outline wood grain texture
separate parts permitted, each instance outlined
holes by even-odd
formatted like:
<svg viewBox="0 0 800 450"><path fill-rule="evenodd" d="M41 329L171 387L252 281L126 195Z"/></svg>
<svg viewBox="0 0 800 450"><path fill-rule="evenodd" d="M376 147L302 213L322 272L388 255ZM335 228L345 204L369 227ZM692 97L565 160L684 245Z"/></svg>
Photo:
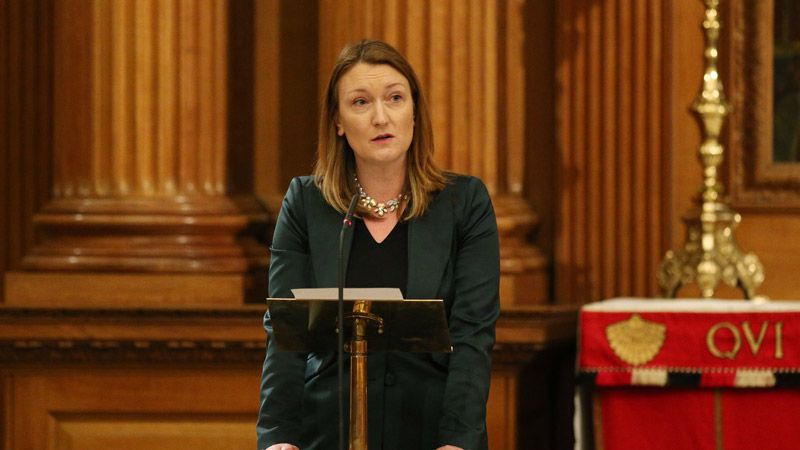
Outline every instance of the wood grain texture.
<svg viewBox="0 0 800 450"><path fill-rule="evenodd" d="M238 77L236 84L229 84L229 66L239 68L244 64L228 61L229 1L168 0L163 2L83 0L53 3L52 26L53 46L18 54L28 59L8 84L32 91L36 82L34 62L50 58L52 93L45 88L42 93L53 97L52 113L41 113L41 117L52 123L56 146L52 149L53 189L44 206L32 200L43 198L36 190L45 185L32 177L19 178L19 195L9 197L10 207L35 217L35 226L20 227L20 237L6 242L32 247L34 230L44 234L44 242L24 252L21 268L31 271L174 273L230 273L249 279L251 270L264 270L268 253L255 237L264 230L268 216L252 194L252 177L229 174L229 161L240 174L252 169L252 148L246 139L229 140L229 123L241 134L251 109L242 108L229 115L229 98L247 91L252 78ZM9 128L30 136L27 141L19 140L21 148L33 146L36 129L26 124L34 124L39 97L32 95L9 104L31 119ZM20 12L31 19L14 21L23 24L11 33L21 39L33 34L33 20L50 21L51 13ZM12 165L25 166L29 172L43 164L35 152L10 152ZM235 40L242 53L252 49L242 32ZM24 2L25 8L47 3ZM27 290L14 288L15 296ZM49 150L50 139L42 140Z"/></svg>
<svg viewBox="0 0 800 450"><path fill-rule="evenodd" d="M0 210L9 211L8 165L9 151L9 104L3 101L0 105ZM8 68L9 40L8 26L9 0L1 0L0 5L0 65ZM12 260L8 252L9 243L7 238L10 226L9 222L10 214L6 213L0 216L0 271L8 270ZM0 70L0 95L7 99L10 86L8 70ZM5 280L0 279L0 303L3 299L2 288Z"/></svg>
<svg viewBox="0 0 800 450"><path fill-rule="evenodd" d="M255 434L241 438L245 427L252 429L252 418L257 410L257 402L251 401L251 393L258 391L258 369L252 367L202 375L183 370L146 370L134 372L115 370L101 370L92 375L73 371L62 372L57 375L15 376L12 389L15 404L12 448L110 448L135 448L180 449L188 445L215 448L255 448Z"/></svg>
<svg viewBox="0 0 800 450"><path fill-rule="evenodd" d="M559 172L560 209L556 245L556 298L566 302L583 302L618 296L648 296L658 293L654 270L661 259L667 230L662 223L662 206L667 193L669 167L665 158L663 122L660 118L665 114L660 97L664 86L661 74L664 69L661 11L671 5L664 2L638 2L623 0L612 2L577 0L557 3L557 58L562 64L556 71L557 83L563 88L556 99L559 122L556 132L560 151Z"/></svg>
<svg viewBox="0 0 800 450"><path fill-rule="evenodd" d="M58 448L68 440L81 443L81 449L102 445L133 449L146 443L150 447L164 449L180 448L180 438L196 439L198 446L232 445L231 436L241 434L245 423L252 430L256 412L259 372L265 349L264 333L260 326L265 306L112 305L107 302L103 305L68 306L0 306L0 379L5 387L0 398L6 419L3 432L8 448ZM518 409L529 406L530 397L520 397L519 387L541 380L526 367L543 355L564 353L561 346L573 348L577 317L575 307L519 307L503 311L498 322L498 343L493 352L492 388L488 405L488 423L491 449L529 448L535 440L518 441L519 428L515 421ZM536 413L542 424L553 424L553 418L544 410ZM203 431L190 438L183 436L202 424Z"/></svg>
<svg viewBox="0 0 800 450"><path fill-rule="evenodd" d="M255 2L256 19L255 62L255 94L253 98L255 122L254 155L256 163L253 167L255 191L273 214L277 214L292 177L311 174L315 157L320 103L318 95L319 37L323 32L318 26L318 2L311 0L287 2L271 0Z"/></svg>
<svg viewBox="0 0 800 450"><path fill-rule="evenodd" d="M487 430L491 433L490 444L490 449L517 449L517 424L515 423L517 402L517 394L518 372L512 369L500 370L495 369L492 374L491 387L487 404L487 410L492 411L492 414L487 414Z"/></svg>
<svg viewBox="0 0 800 450"><path fill-rule="evenodd" d="M0 273L19 268L23 257L36 243L36 232L32 225L34 213L50 198L52 146L52 67L53 29L52 25L53 3L45 0L33 1L5 0L0 3L0 63L4 69L0 72L0 212ZM0 303L3 299L4 280L0 279Z"/></svg>

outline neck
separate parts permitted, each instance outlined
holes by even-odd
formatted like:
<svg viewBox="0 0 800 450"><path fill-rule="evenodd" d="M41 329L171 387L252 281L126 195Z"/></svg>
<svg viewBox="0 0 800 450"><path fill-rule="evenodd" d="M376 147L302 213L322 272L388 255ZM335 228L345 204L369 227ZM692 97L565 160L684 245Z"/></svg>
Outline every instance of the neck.
<svg viewBox="0 0 800 450"><path fill-rule="evenodd" d="M359 182L366 193L377 201L384 202L395 198L405 190L406 177L405 164L401 169L381 168L357 166L356 172Z"/></svg>

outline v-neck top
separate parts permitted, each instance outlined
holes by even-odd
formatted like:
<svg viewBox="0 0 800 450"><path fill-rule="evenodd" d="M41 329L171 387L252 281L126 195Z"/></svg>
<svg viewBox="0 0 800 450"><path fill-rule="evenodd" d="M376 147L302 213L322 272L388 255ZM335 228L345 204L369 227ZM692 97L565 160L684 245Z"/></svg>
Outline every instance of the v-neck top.
<svg viewBox="0 0 800 450"><path fill-rule="evenodd" d="M356 218L353 229L353 239L347 265L345 283L345 287L372 288L381 287L400 288L405 299L408 280L408 221L398 222L385 239L380 243L376 242L367 228L363 220Z"/></svg>

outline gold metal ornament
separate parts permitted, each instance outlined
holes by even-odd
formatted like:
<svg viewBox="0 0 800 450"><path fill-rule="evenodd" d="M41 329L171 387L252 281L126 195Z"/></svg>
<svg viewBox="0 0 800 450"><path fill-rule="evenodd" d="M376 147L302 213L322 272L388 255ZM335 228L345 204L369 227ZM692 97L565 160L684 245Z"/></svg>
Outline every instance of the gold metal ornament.
<svg viewBox="0 0 800 450"><path fill-rule="evenodd" d="M703 168L704 179L696 199L697 206L682 219L687 229L686 242L681 250L667 252L658 269L658 280L667 297L675 297L679 288L694 281L698 284L703 298L712 298L720 280L732 287L740 287L747 299L755 299L756 289L764 280L764 268L755 253L742 253L735 241L734 232L741 220L741 215L732 210L723 195L723 188L718 176L718 168L722 160L724 149L719 140L722 123L732 108L723 95L723 87L717 70L719 29L720 25L718 14L719 0L704 0L706 7L703 25L706 37L705 66L702 92L691 108L698 115L704 140L699 149L698 155Z"/></svg>
<svg viewBox="0 0 800 450"><path fill-rule="evenodd" d="M666 325L641 318L638 314L633 314L629 319L606 326L606 338L615 354L626 363L636 366L648 363L656 357L663 345L666 338Z"/></svg>

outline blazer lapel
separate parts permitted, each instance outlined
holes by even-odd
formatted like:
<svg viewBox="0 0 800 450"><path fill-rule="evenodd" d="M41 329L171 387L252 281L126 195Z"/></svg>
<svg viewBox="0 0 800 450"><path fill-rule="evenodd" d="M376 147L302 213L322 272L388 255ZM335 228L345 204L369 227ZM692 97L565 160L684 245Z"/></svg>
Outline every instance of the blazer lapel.
<svg viewBox="0 0 800 450"><path fill-rule="evenodd" d="M408 229L409 237L408 252L408 282L406 294L409 299L435 299L438 294L444 271L450 256L453 228L453 206L446 192L440 192L434 199L425 215L420 218L410 221Z"/></svg>
<svg viewBox="0 0 800 450"><path fill-rule="evenodd" d="M313 219L309 224L309 228L314 230L310 235L309 242L312 258L316 287L338 287L338 272L339 238L342 228L342 222L344 215L327 206L320 216ZM353 237L353 230L349 229L345 233L343 248L343 263L346 271L348 259Z"/></svg>

